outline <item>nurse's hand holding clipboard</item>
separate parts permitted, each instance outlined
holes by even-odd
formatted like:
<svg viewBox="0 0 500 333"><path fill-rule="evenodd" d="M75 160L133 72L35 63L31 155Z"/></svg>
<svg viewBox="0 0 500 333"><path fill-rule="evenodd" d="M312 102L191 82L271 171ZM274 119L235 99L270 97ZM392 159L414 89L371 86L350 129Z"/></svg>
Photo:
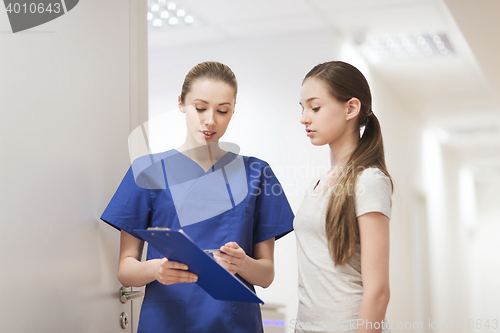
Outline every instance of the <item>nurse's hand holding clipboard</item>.
<svg viewBox="0 0 500 333"><path fill-rule="evenodd" d="M251 284L260 286L266 288L271 284L274 278L274 244L275 238L273 237L264 241L254 244L253 253L252 257L248 256L243 249L235 242L229 242L222 246L219 252L214 252L214 259L223 267L233 274L237 274Z"/></svg>
<svg viewBox="0 0 500 333"><path fill-rule="evenodd" d="M189 283L196 282L199 277L195 274L187 271L188 269L188 265L178 262L174 261L170 261L166 258L164 258L159 260L158 265L158 270L156 276L156 280L165 285L169 285L179 283Z"/></svg>
<svg viewBox="0 0 500 333"><path fill-rule="evenodd" d="M220 265L233 274L238 273L243 267L245 262L248 257L243 249L235 242L229 242L220 248L220 252L216 252L213 254L214 258Z"/></svg>

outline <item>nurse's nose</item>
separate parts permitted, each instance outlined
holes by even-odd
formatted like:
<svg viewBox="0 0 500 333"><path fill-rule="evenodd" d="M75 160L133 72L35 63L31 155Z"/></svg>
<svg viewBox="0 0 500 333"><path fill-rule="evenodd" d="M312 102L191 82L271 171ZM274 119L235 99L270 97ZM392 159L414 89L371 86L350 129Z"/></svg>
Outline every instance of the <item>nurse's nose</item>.
<svg viewBox="0 0 500 333"><path fill-rule="evenodd" d="M205 118L204 116L203 122L205 126L214 126L216 122L215 121L215 110L211 108L209 108L204 114Z"/></svg>

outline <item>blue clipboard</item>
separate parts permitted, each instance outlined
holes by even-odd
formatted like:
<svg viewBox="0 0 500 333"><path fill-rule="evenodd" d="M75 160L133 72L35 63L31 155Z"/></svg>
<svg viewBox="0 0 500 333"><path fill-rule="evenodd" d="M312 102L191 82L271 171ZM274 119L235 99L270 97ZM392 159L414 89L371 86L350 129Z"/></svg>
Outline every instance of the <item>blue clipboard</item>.
<svg viewBox="0 0 500 333"><path fill-rule="evenodd" d="M218 264L216 260L210 255L206 253L194 243L192 239L182 230L174 231L167 228L148 228L147 230L141 229L134 229L135 232L169 260L181 262L189 266L189 271L198 275L198 279L196 283L216 300L247 302L264 304L264 302L250 289L234 275Z"/></svg>

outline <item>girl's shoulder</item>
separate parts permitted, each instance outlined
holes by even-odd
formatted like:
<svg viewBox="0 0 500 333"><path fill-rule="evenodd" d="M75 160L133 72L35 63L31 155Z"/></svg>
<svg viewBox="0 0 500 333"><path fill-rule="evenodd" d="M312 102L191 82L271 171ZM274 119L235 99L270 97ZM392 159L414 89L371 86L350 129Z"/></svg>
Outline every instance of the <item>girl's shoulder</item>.
<svg viewBox="0 0 500 333"><path fill-rule="evenodd" d="M393 190L393 185L391 179L382 171L377 167L369 167L364 170L358 174L358 178L356 182L356 192L359 193L383 193L388 192L386 193L392 194Z"/></svg>
<svg viewBox="0 0 500 333"><path fill-rule="evenodd" d="M367 167L359 173L359 178L385 178L389 179L389 177L387 177L387 175L377 167Z"/></svg>
<svg viewBox="0 0 500 333"><path fill-rule="evenodd" d="M390 178L381 170L377 167L368 167L358 174L357 183L358 184L362 184L385 185L389 184L392 188L392 183Z"/></svg>
<svg viewBox="0 0 500 333"><path fill-rule="evenodd" d="M392 197L392 192L393 192L391 179L386 175L377 167L368 167L360 174L356 184L355 196L356 200L356 215L357 217L368 212L380 212L390 218L391 218Z"/></svg>

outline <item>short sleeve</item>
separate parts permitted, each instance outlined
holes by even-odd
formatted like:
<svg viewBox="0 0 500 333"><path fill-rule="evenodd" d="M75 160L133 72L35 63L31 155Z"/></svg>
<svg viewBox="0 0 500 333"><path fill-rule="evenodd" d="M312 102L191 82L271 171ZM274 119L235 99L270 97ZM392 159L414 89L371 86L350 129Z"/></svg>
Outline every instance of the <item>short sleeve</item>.
<svg viewBox="0 0 500 333"><path fill-rule="evenodd" d="M355 194L356 198L356 217L357 217L370 212L380 212L387 216L390 220L391 216L392 206L392 185L390 180L379 168L367 168L360 174L356 184L356 190Z"/></svg>
<svg viewBox="0 0 500 333"><path fill-rule="evenodd" d="M260 161L262 163L260 168L258 168L260 175L258 194L256 200L254 216L254 244L264 241L273 237L277 240L293 230L293 223L294 215L284 192L283 188L270 167L266 162Z"/></svg>
<svg viewBox="0 0 500 333"><path fill-rule="evenodd" d="M139 239L140 237L134 233L133 229L145 229L148 227L151 208L151 203L148 190L137 185L132 168L130 167L114 195L101 216L101 220L109 224L119 230L123 230Z"/></svg>

